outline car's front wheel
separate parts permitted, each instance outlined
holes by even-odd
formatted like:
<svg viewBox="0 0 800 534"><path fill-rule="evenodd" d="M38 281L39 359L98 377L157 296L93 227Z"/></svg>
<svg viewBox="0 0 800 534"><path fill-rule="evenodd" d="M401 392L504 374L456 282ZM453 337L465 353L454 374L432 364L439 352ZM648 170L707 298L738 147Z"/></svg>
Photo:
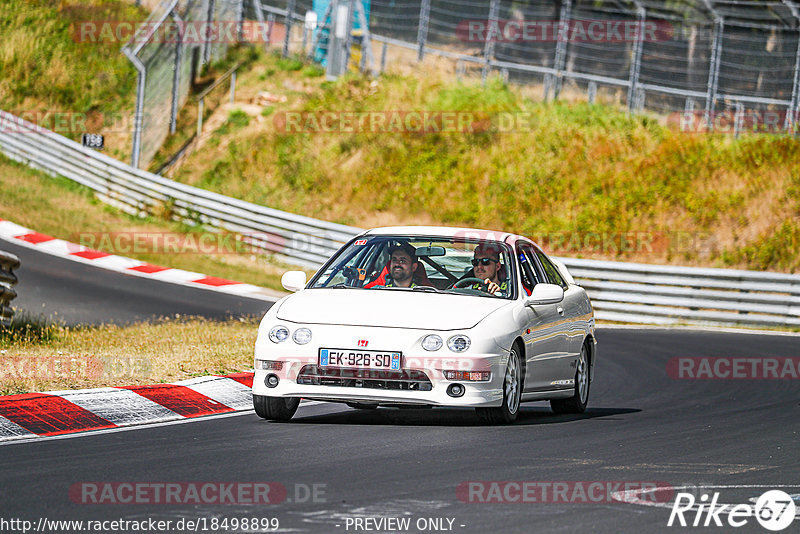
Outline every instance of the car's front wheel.
<svg viewBox="0 0 800 534"><path fill-rule="evenodd" d="M254 409L257 415L265 419L277 421L286 421L290 420L298 409L300 398L287 398L273 397L258 395L253 395L253 399Z"/></svg>
<svg viewBox="0 0 800 534"><path fill-rule="evenodd" d="M583 413L588 403L590 384L590 364L588 356L589 352L588 346L584 342L576 365L575 384L573 396L567 399L554 399L550 401L553 412L558 414L567 413Z"/></svg>
<svg viewBox="0 0 800 534"><path fill-rule="evenodd" d="M518 346L515 343L510 352L506 368L503 386L503 399L501 407L483 408L476 408L476 411L483 421L489 424L505 424L512 423L516 420L518 413L520 404L522 389L522 369L520 353Z"/></svg>

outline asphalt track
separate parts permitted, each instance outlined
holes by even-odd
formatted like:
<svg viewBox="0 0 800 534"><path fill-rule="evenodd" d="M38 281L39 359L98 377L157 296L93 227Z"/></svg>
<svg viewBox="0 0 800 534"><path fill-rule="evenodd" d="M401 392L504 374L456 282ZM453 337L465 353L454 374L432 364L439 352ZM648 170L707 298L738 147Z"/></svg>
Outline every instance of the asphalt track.
<svg viewBox="0 0 800 534"><path fill-rule="evenodd" d="M13 253L21 259L21 266L16 272L20 282L14 288L18 295L12 302L13 308L69 325L113 323L124 324L180 314L220 319L250 315L262 316L272 303L214 291L193 288L132 275L127 275L44 253L0 239L0 249Z"/></svg>
<svg viewBox="0 0 800 534"><path fill-rule="evenodd" d="M599 359L588 412L580 416L555 416L544 403L525 404L515 426L482 427L472 411L383 409L359 411L333 404L302 405L292 422L283 424L261 421L254 413L162 426L0 446L0 519L98 520L199 519L248 518L278 518L282 532L460 532L467 533L598 532L602 533L679 531L766 532L752 517L745 527L668 528L669 508L623 503L611 499L589 502L573 495L558 502L497 503L465 502L458 488L471 481L586 482L656 482L674 487L693 486L695 494L721 492L720 502L746 503L770 488L785 486L789 494L800 494L800 380L675 380L666 373L668 359L678 356L792 357L800 354L800 337L693 331L599 329ZM250 303L220 304L221 300L236 298L188 288L144 288L145 281L107 272L108 279L89 266L64 267L57 258L39 266L20 249L23 302L36 302L25 287L36 287L39 295L55 292L60 303L103 310L107 319L130 320L119 312L136 301L135 315L189 313L188 309L249 310ZM288 500L272 505L217 504L79 504L70 499L69 488L84 482L278 482L288 489ZM355 529L349 518L411 518L409 530ZM453 519L451 530L417 527L418 519ZM323 491L314 502L299 500L313 484ZM101 287L86 300L75 301L73 291ZM65 271L69 283L45 280ZM783 532L800 532L799 519ZM86 269L88 278L80 278L77 269ZM704 489L716 485L745 487Z"/></svg>

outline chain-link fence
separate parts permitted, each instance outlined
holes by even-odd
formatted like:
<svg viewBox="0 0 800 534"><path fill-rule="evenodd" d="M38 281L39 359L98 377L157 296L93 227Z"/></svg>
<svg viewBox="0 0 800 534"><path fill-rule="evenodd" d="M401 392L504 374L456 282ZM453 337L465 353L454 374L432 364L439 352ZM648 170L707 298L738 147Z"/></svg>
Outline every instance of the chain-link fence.
<svg viewBox="0 0 800 534"><path fill-rule="evenodd" d="M244 3L251 0L163 0L153 11L148 19L139 24L132 40L122 50L138 70L137 100L135 114L132 166L146 168L170 132L174 134L178 111L187 99L193 78L203 64L216 61L224 57L229 46L239 41L241 37Z"/></svg>
<svg viewBox="0 0 800 534"><path fill-rule="evenodd" d="M699 118L705 129L720 129L719 119L733 118L734 128L751 127L776 132L795 132L800 98L800 6L796 0L416 0L331 0L325 4L352 6L361 1L368 15L371 40L378 48L379 70L403 55L397 47L415 52L418 61L432 54L457 61L456 72L475 70L483 77L499 72L512 82L541 85L545 99L557 96L566 89L582 91L592 102L599 95L627 106L632 111L647 109L663 113L681 112L680 117ZM254 0L278 22L301 26L307 9L319 10L318 2ZM293 44L293 52L306 51L306 39L287 35L287 47ZM333 25L319 19L314 41L321 41Z"/></svg>

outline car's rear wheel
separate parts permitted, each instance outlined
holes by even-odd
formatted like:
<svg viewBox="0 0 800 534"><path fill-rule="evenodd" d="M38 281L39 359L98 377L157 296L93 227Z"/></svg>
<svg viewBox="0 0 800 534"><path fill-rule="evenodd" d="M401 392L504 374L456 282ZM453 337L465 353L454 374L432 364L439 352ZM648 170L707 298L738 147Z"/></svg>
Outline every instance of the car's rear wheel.
<svg viewBox="0 0 800 534"><path fill-rule="evenodd" d="M550 401L552 410L557 414L566 413L583 413L588 403L590 384L590 370L589 351L587 343L583 344L577 363L576 368L574 392L573 396L567 399L554 399Z"/></svg>
<svg viewBox="0 0 800 534"><path fill-rule="evenodd" d="M506 424L513 423L516 419L518 414L520 403L523 383L522 376L522 367L519 347L515 343L510 352L505 372L505 376L503 386L503 399L501 407L481 408L476 408L476 411L484 422L490 424Z"/></svg>
<svg viewBox="0 0 800 534"><path fill-rule="evenodd" d="M300 398L287 398L273 397L258 395L253 395L253 399L254 409L257 415L265 419L277 421L286 421L290 420L298 409Z"/></svg>

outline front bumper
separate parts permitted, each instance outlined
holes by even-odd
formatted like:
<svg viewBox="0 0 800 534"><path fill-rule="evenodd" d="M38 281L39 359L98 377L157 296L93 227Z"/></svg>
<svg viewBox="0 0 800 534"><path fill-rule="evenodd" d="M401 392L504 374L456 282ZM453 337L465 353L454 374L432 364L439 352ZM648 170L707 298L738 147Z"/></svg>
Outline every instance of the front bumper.
<svg viewBox="0 0 800 534"><path fill-rule="evenodd" d="M298 397L319 400L373 404L399 404L462 407L493 407L502 405L504 379L508 355L493 338L478 337L474 331L456 331L438 332L445 339L460 332L470 335L472 342L469 349L460 354L443 347L437 351L426 351L421 346L421 340L432 331L410 329L371 327L344 327L332 325L305 325L281 321L290 330L307 326L312 329L314 338L308 345L298 345L288 340L281 343L272 343L266 334L268 328L263 328L256 341L255 359L282 362L281 370L266 370L256 368L253 385L253 394L274 397ZM390 380L306 380L307 374L320 375L319 356L321 347L337 347L347 350L356 350L357 340L369 340L369 350L377 349L402 352L402 370L408 380L403 384ZM482 382L476 381L448 380L444 374L445 370L468 371L491 371L490 380ZM464 394L459 397L448 396L447 387L455 383L464 385ZM272 373L279 379L277 386L270 388L265 385L265 379ZM350 377L363 378L358 372L347 368Z"/></svg>
<svg viewBox="0 0 800 534"><path fill-rule="evenodd" d="M393 390L365 387L348 387L333 385L322 385L300 384L289 378L281 378L277 386L271 389L265 385L265 379L272 371L257 370L254 377L253 394L275 397L301 397L307 399L340 402L354 402L370 404L399 404L459 407L493 407L501 405L503 396L502 385L504 374L493 370L491 380L487 382L470 382L431 378L431 387L430 391L408 390ZM465 389L464 395L459 397L450 397L446 391L448 386L454 383L462 384Z"/></svg>

